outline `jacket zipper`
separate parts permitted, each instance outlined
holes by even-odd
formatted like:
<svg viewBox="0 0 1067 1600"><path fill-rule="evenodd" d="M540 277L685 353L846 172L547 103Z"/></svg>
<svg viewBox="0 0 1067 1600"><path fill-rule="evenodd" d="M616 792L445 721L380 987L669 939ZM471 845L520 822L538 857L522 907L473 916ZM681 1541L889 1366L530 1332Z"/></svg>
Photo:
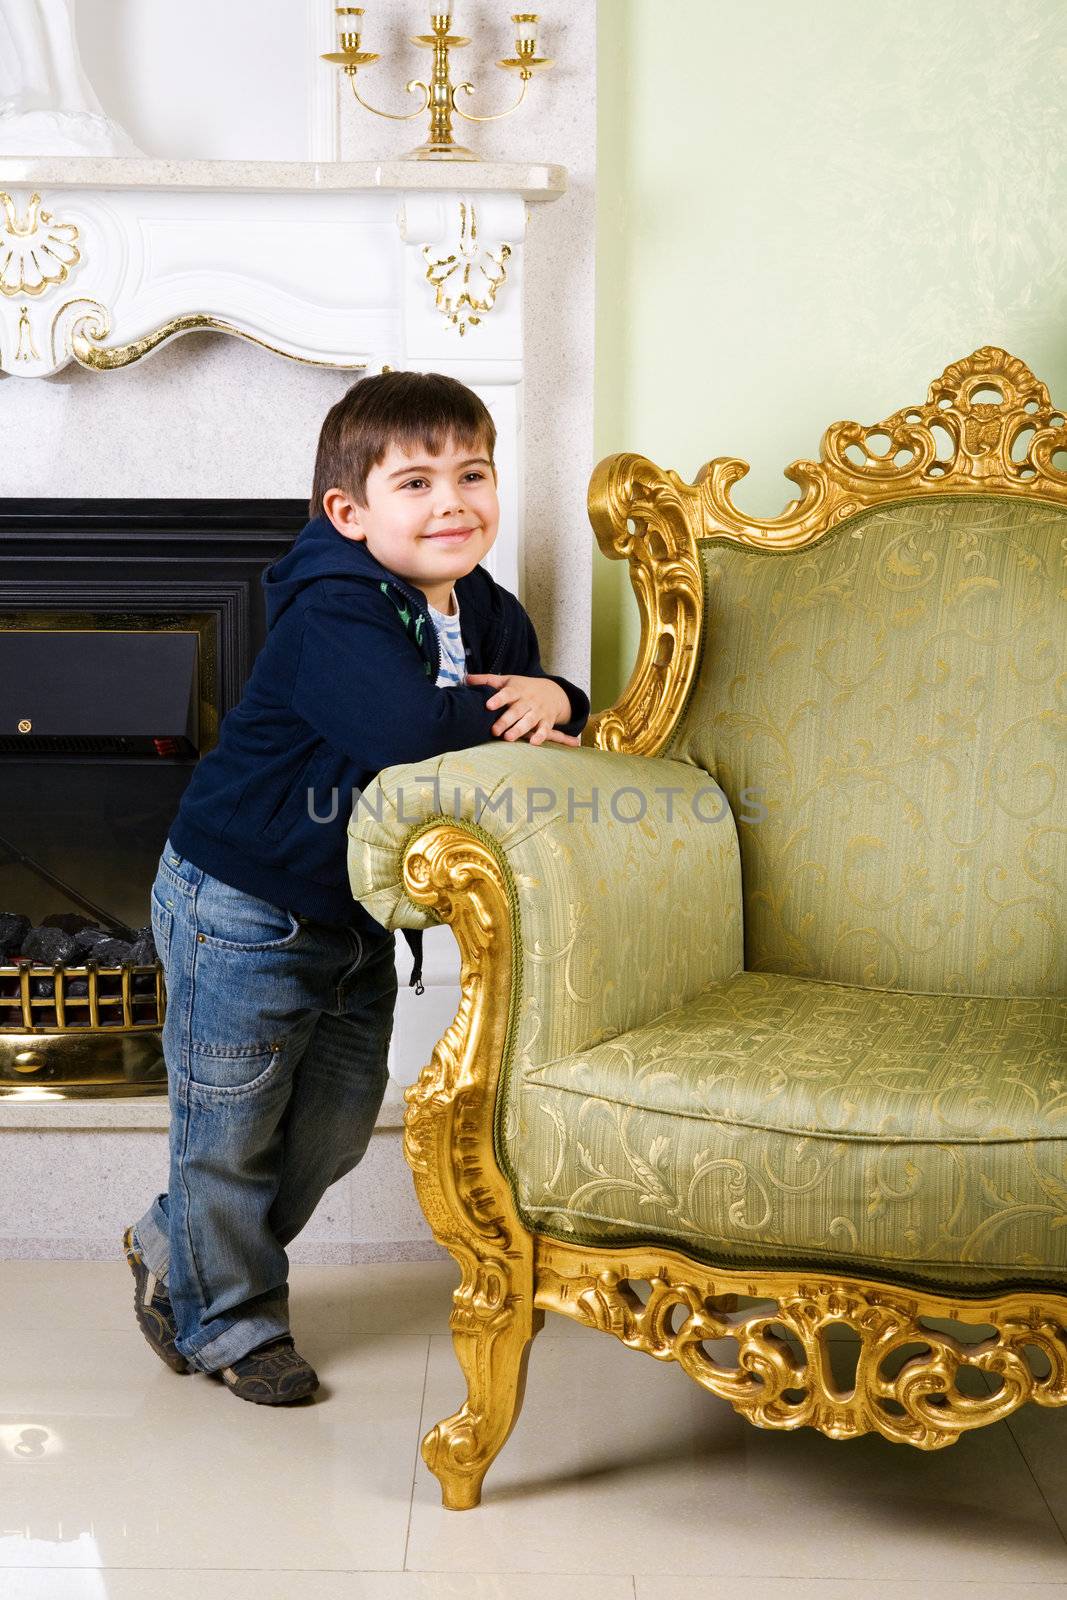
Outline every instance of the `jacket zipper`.
<svg viewBox="0 0 1067 1600"><path fill-rule="evenodd" d="M434 625L424 598L395 577L389 581L411 599L423 614L428 630L428 636L433 638L433 651L436 661L431 663L434 667L433 680L440 674L440 645ZM504 658L508 639L508 624L505 616L502 626L501 638L491 666L487 670L492 673L497 673Z"/></svg>
<svg viewBox="0 0 1067 1600"><path fill-rule="evenodd" d="M494 659L493 665L488 670L493 673L499 672L500 664L503 661L508 637L508 630L507 621L505 617L502 631L500 643Z"/></svg>

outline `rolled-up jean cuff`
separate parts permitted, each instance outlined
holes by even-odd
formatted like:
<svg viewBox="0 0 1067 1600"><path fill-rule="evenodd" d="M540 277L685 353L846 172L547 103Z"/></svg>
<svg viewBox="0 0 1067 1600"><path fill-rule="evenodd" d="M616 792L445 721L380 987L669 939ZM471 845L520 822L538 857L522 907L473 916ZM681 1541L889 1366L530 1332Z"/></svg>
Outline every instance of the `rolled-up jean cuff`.
<svg viewBox="0 0 1067 1600"><path fill-rule="evenodd" d="M258 1309L254 1317L245 1317L235 1322L233 1328L217 1336L195 1351L191 1351L178 1342L177 1348L193 1366L206 1373L214 1372L235 1362L264 1342L290 1332L288 1296L284 1293L275 1301ZM278 1309L276 1315L271 1312L275 1303Z"/></svg>
<svg viewBox="0 0 1067 1600"><path fill-rule="evenodd" d="M165 1285L169 1266L170 1244L168 1234L162 1232L150 1209L137 1223L135 1229L136 1238L144 1261L149 1269L160 1283ZM158 1198L155 1205L159 1204Z"/></svg>

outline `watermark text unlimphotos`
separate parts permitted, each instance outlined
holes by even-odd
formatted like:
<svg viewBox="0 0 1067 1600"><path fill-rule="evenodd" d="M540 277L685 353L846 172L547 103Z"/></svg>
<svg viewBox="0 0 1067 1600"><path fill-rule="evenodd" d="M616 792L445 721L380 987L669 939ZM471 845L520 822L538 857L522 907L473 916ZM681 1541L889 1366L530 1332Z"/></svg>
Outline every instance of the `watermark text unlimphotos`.
<svg viewBox="0 0 1067 1600"><path fill-rule="evenodd" d="M662 807L652 797L665 797L665 821L672 824L678 811L704 823L718 823L732 813L724 792L712 782L692 792L680 786L658 786L648 789L631 785L607 790L595 785L579 793L570 785L563 796L554 786L503 786L488 792L475 785L469 811L464 802L465 787L454 784L450 795L437 774L415 775L416 792L403 785L388 793L379 784L372 799L353 785L350 812L364 810L381 823L388 816L407 826L422 820L429 812L461 820L465 814L502 816L507 824L553 815L565 815L569 824L579 817L594 824L609 820L622 824L641 823L651 808L659 819ZM335 821L339 813L339 789L332 788L325 806L326 793L307 788L307 812L311 821L325 825ZM741 788L736 821L756 826L768 817L761 788Z"/></svg>

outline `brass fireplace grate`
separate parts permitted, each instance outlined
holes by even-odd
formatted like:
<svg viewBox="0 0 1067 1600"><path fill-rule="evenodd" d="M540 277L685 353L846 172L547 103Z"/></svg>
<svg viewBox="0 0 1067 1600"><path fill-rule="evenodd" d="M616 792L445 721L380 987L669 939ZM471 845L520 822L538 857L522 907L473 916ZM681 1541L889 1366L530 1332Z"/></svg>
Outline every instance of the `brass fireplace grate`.
<svg viewBox="0 0 1067 1600"><path fill-rule="evenodd" d="M118 1095L159 1094L166 1078L160 1034L167 1007L162 963L113 967L91 965L56 967L21 960L14 965L0 965L0 1097L47 1099ZM70 993L74 980L83 980L86 994ZM48 984L52 992L34 993Z"/></svg>

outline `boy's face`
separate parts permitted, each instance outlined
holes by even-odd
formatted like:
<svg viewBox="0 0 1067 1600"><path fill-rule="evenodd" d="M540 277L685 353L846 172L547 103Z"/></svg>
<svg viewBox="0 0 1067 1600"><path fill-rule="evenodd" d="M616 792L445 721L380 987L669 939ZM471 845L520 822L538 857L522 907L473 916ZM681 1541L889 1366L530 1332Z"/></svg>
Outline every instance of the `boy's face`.
<svg viewBox="0 0 1067 1600"><path fill-rule="evenodd" d="M469 573L493 545L498 531L499 511L495 472L483 442L449 442L438 457L421 448L411 457L392 445L382 462L370 470L366 484L367 506L361 507L341 489L330 489L323 497L324 512L337 530L350 539L365 539L370 551L384 566L421 590L434 608L447 611L453 581Z"/></svg>

